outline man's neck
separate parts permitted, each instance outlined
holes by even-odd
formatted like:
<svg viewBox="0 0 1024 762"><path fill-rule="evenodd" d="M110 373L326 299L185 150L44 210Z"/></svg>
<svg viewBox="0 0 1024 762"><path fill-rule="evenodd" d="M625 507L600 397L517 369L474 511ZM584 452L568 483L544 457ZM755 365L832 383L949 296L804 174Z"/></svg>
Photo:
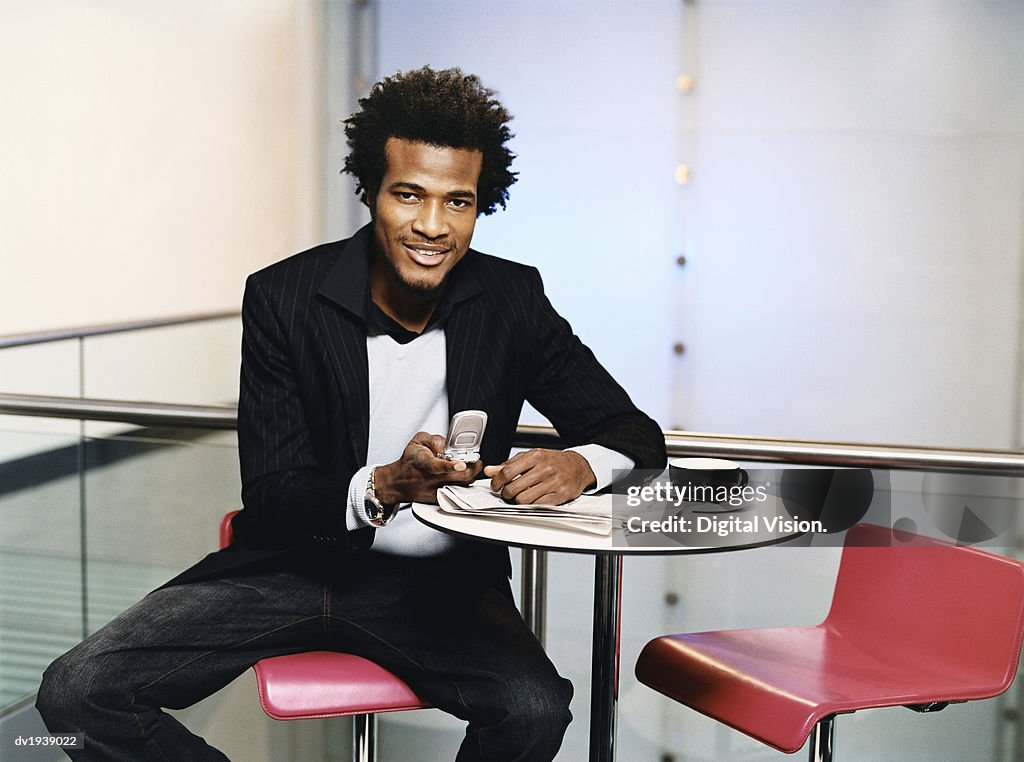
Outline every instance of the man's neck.
<svg viewBox="0 0 1024 762"><path fill-rule="evenodd" d="M427 297L419 297L406 291L396 284L381 284L371 282L371 299L388 316L404 328L415 333L422 333L429 321L441 298L441 293Z"/></svg>

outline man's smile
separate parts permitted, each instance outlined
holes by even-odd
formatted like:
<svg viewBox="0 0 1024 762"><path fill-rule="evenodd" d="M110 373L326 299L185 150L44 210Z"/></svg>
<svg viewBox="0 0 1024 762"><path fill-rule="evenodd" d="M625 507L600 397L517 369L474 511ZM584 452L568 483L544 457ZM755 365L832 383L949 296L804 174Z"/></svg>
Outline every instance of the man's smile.
<svg viewBox="0 0 1024 762"><path fill-rule="evenodd" d="M452 249L451 246L444 244L437 244L403 241L402 244L411 257L417 264L427 267L433 267L443 262Z"/></svg>

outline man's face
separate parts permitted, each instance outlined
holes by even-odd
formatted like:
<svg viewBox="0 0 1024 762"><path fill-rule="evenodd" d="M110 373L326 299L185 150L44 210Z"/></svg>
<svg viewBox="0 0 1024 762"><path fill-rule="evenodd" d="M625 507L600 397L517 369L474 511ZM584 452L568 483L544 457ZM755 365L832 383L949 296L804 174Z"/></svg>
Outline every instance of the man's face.
<svg viewBox="0 0 1024 762"><path fill-rule="evenodd" d="M477 186L482 164L482 152L475 150L443 147L397 138L389 138L386 144L387 167L378 192L368 199L371 212L376 247L371 276L374 297L387 299L396 285L402 292L424 298L438 297L448 274L469 249L477 215Z"/></svg>

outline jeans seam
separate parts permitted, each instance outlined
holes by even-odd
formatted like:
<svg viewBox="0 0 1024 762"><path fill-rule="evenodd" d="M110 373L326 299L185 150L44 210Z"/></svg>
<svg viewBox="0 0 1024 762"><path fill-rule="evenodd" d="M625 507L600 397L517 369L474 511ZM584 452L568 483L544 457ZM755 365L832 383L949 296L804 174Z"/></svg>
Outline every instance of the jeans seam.
<svg viewBox="0 0 1024 762"><path fill-rule="evenodd" d="M395 652L408 662L424 672L428 671L418 660L414 659L410 656L398 646L388 641L358 624L342 617L331 617L338 621L342 622L356 629ZM457 701L467 712L472 710L467 703L456 680L452 679L446 680L452 687L457 695Z"/></svg>
<svg viewBox="0 0 1024 762"><path fill-rule="evenodd" d="M133 692L129 706L126 709L131 715L137 727L140 738L145 738L145 728L142 723L138 713L132 710L135 704L135 692ZM104 669L100 668L95 670L89 681L89 684L85 692L87 694L91 692L92 686L98 675L102 673ZM161 757L169 762L174 762L164 754L163 750L158 747L153 748ZM111 653L104 655L102 664L104 665L114 655Z"/></svg>
<svg viewBox="0 0 1024 762"><path fill-rule="evenodd" d="M329 623L331 619L331 597L332 589L330 585L323 585L323 599L322 620L323 634L326 636L329 631Z"/></svg>
<svg viewBox="0 0 1024 762"><path fill-rule="evenodd" d="M155 685L170 675L187 667L211 655L235 650L260 639L285 629L317 619L320 615L318 614L293 621L250 637L244 640L222 649L212 649L199 654L167 671L158 676L145 685L141 686L133 692L131 705L135 705L135 695Z"/></svg>
<svg viewBox="0 0 1024 762"><path fill-rule="evenodd" d="M145 729L141 721L138 713L131 709L135 704L135 692L133 692L130 702L126 710L131 716L138 730L139 738L145 738ZM89 683L84 692L86 695L91 693L92 687L97 677L104 671L102 667L114 654L108 653L103 656L103 660L100 668L95 670L89 680ZM164 754L163 750L158 747L153 748L161 757L169 762L174 762Z"/></svg>

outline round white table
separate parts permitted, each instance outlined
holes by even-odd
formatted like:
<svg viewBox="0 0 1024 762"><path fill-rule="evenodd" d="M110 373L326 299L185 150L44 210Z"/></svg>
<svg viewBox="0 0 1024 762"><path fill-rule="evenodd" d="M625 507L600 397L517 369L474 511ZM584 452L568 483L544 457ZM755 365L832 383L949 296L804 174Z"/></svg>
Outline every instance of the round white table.
<svg viewBox="0 0 1024 762"><path fill-rule="evenodd" d="M560 527L556 524L541 525L500 517L487 517L447 512L437 505L413 504L414 515L426 525L453 535L531 549L586 553L595 555L594 604L590 733L590 762L613 762L614 752L620 637L622 555L697 553L732 551L779 543L800 536L800 532L782 532L732 533L724 538L710 532L705 538L711 540L711 544L694 544L689 536L678 542L666 537L626 531L619 518L614 519L610 535L601 535ZM696 522L699 517L724 518L730 516L753 517L753 512L731 512L703 503L684 503L674 515ZM763 517L790 515L778 498L757 506L756 514ZM524 608L533 604L523 601Z"/></svg>

